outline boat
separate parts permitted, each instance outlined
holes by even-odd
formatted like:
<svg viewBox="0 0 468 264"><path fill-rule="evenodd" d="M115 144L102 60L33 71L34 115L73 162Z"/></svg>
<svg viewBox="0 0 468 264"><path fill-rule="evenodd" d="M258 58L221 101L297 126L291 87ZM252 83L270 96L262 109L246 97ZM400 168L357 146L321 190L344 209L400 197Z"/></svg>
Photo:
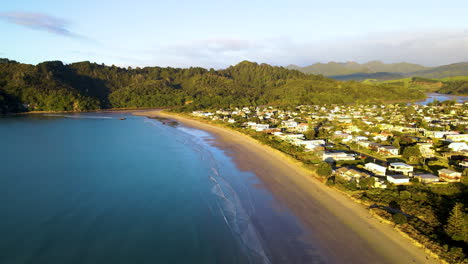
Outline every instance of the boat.
<svg viewBox="0 0 468 264"><path fill-rule="evenodd" d="M121 118L118 120L126 120L126 118Z"/></svg>

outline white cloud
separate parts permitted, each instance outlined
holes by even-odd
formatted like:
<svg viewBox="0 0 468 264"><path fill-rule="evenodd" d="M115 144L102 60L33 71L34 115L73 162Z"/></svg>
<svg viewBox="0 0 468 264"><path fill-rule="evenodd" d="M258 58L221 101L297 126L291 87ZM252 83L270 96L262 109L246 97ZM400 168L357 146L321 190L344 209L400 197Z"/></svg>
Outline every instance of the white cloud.
<svg viewBox="0 0 468 264"><path fill-rule="evenodd" d="M350 61L365 62L373 60L379 60L390 63L403 61L431 66L446 64L463 61L468 61L468 30L462 29L458 30L435 30L375 33L352 37L335 38L327 41L301 42L285 37L251 40L231 38L223 38L196 40L160 46L157 50L151 52L151 58L144 64L151 65L165 65L182 67L195 66L222 68L246 60L281 65L295 64L302 65L308 65L318 62L341 61Z"/></svg>

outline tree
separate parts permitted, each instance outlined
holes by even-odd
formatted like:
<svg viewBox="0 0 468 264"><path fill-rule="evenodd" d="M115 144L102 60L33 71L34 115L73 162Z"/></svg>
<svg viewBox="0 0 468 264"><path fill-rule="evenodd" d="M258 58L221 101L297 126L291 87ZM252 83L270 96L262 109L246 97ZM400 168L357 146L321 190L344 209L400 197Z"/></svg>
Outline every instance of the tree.
<svg viewBox="0 0 468 264"><path fill-rule="evenodd" d="M409 146L404 149L403 154L402 154L404 158L408 160L408 162L413 163L417 163L422 157L421 153L418 146Z"/></svg>
<svg viewBox="0 0 468 264"><path fill-rule="evenodd" d="M408 191L402 191L399 193L400 199L405 200L410 199L411 197L411 193Z"/></svg>
<svg viewBox="0 0 468 264"><path fill-rule="evenodd" d="M314 128L313 127L309 127L309 129L305 132L304 133L305 138L308 140L314 139L316 136L316 132Z"/></svg>
<svg viewBox="0 0 468 264"><path fill-rule="evenodd" d="M329 177L332 173L332 169L330 165L326 162L320 162L317 168L317 172L320 176Z"/></svg>
<svg viewBox="0 0 468 264"><path fill-rule="evenodd" d="M392 143L393 146L399 149L400 149L400 140L397 138L395 138Z"/></svg>
<svg viewBox="0 0 468 264"><path fill-rule="evenodd" d="M392 218L395 224L398 225L406 224L407 222L407 218L404 214L400 213L397 213L393 215Z"/></svg>
<svg viewBox="0 0 468 264"><path fill-rule="evenodd" d="M463 205L462 203L456 203L453 208L448 219L447 224L445 227L445 232L454 240L465 240L467 235L467 232L464 218Z"/></svg>
<svg viewBox="0 0 468 264"><path fill-rule="evenodd" d="M373 177L369 177L365 178L361 178L359 182L359 184L360 188L364 189L373 188L375 184L375 178Z"/></svg>

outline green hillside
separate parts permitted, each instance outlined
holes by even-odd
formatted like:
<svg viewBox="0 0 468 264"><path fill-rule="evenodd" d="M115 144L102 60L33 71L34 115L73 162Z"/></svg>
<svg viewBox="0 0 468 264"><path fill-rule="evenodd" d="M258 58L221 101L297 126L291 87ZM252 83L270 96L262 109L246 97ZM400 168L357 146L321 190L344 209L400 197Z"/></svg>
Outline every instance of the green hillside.
<svg viewBox="0 0 468 264"><path fill-rule="evenodd" d="M418 77L411 77L393 80L384 81L380 81L375 79L368 79L362 82L364 83L369 84L382 84L394 86L398 87L402 86L409 89L413 90L417 90L425 92L434 92L446 94L461 95L468 95L468 76L457 76L453 77L449 77L440 79L434 79Z"/></svg>
<svg viewBox="0 0 468 264"><path fill-rule="evenodd" d="M302 67L291 65L287 68L295 69L308 74L321 74L337 80L350 80L363 81L371 79L374 79L378 81L385 81L395 79L401 79L407 77L419 77L433 79L438 79L451 78L459 76L468 76L468 62L457 63L448 65L444 65L430 68L415 64L403 63L384 64L384 63L377 61L374 61L363 64L359 64L354 62L340 63L332 62L325 64L318 63L307 67Z"/></svg>
<svg viewBox="0 0 468 264"><path fill-rule="evenodd" d="M335 62L330 62L325 64L321 63L317 63L309 66L301 67L294 65L287 66L291 69L295 69L308 74L321 74L325 76L341 76L353 74L369 74L386 72L387 73L407 73L426 70L430 68L419 65L407 63L404 62L400 63L385 64L385 63L378 61L372 61L367 63L361 64L354 62L339 63Z"/></svg>
<svg viewBox="0 0 468 264"><path fill-rule="evenodd" d="M208 70L201 68L190 68L186 69L153 67L130 69L87 62L64 64L59 61L44 62L35 66L2 59L0 63L0 112L37 111L82 111L111 108L166 107L181 107L186 111L211 107L244 106L271 104L291 105L306 104L350 103L380 102L386 100L405 100L423 98L422 93L394 85L380 84L370 85L352 81L343 82L327 78L320 75L309 75L293 70L245 61L223 70Z"/></svg>
<svg viewBox="0 0 468 264"><path fill-rule="evenodd" d="M415 72L414 72L409 75L413 76L429 78L443 78L457 76L468 76L468 62L461 62L463 63L458 63L436 67L427 70Z"/></svg>

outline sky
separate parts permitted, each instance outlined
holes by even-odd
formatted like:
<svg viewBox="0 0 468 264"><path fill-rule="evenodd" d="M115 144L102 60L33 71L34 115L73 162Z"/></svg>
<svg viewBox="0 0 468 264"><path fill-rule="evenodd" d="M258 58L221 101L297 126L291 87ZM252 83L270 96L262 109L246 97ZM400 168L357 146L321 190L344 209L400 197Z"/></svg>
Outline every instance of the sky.
<svg viewBox="0 0 468 264"><path fill-rule="evenodd" d="M131 0L86 0L74 1L52 0L16 0L3 2L0 6L0 56L25 63L36 64L43 61L60 60L66 63L85 61L134 67L153 66L223 68L245 60L284 66L291 64L303 66L318 63L355 61L362 63L375 60L391 63L402 61L432 66L468 61L468 0L394 0L390 1L346 0L317 1L313 0L191 0Z"/></svg>

